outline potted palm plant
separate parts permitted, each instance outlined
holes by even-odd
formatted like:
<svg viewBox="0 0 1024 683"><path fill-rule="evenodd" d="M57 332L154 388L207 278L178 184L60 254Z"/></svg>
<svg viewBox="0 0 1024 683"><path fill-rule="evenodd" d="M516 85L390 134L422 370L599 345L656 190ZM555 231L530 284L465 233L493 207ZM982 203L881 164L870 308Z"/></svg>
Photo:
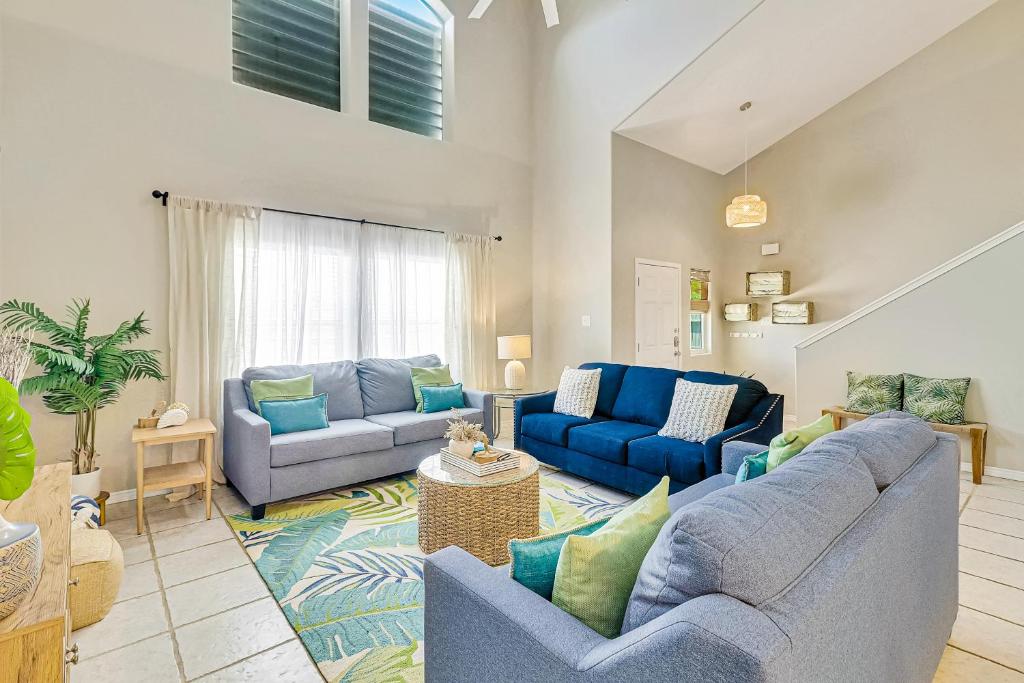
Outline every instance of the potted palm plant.
<svg viewBox="0 0 1024 683"><path fill-rule="evenodd" d="M25 379L19 384L22 395L42 394L44 405L56 414L75 416L74 446L71 452L73 467L73 492L95 498L100 492L100 469L96 465L97 411L116 402L129 382L146 378L164 380L157 351L129 348L132 343L149 334L143 313L121 324L110 334L88 335L90 300L75 299L67 308L64 323L44 314L34 303L12 300L0 305L0 325L9 332L16 334L34 333L45 337L48 343L30 341L31 357L42 373Z"/></svg>

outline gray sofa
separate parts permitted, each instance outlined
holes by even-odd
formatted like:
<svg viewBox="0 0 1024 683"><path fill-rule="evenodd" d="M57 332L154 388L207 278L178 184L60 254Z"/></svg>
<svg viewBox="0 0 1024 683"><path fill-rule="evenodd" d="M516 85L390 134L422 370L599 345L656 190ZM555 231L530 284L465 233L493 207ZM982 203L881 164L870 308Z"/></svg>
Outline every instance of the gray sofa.
<svg viewBox="0 0 1024 683"><path fill-rule="evenodd" d="M245 369L242 377L224 381L223 469L228 480L252 506L253 519L263 518L267 503L414 470L423 459L439 451L451 412L425 414L416 412L410 367L435 367L441 364L436 354L404 359L369 359L305 365L286 365ZM249 388L251 380L292 378L312 373L315 393L326 393L329 428L271 436L269 423L256 413ZM465 408L458 410L463 417L482 424L489 437L493 434L493 395L478 391L464 390Z"/></svg>
<svg viewBox="0 0 1024 683"><path fill-rule="evenodd" d="M732 477L744 455L761 451L763 446L730 442L723 454L725 472L669 497L673 513L644 561L627 610L623 635L608 640L507 576L507 567L490 568L456 547L447 548L426 558L425 671L428 681L621 681L924 682L932 679L957 613L957 527L959 444L953 436L934 433L919 419L896 412L883 414L820 439L790 463L756 480L734 486Z"/></svg>

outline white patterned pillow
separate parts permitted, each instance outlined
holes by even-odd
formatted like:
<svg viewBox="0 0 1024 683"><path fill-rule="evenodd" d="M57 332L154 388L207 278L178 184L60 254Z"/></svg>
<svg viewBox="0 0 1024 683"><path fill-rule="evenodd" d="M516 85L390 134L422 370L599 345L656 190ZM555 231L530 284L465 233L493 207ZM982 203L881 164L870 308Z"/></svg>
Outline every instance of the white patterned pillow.
<svg viewBox="0 0 1024 683"><path fill-rule="evenodd" d="M669 416L665 425L658 433L662 436L703 443L709 438L723 431L727 417L738 388L736 384L716 385L690 382L680 378L676 382Z"/></svg>
<svg viewBox="0 0 1024 683"><path fill-rule="evenodd" d="M561 376L555 400L553 411L562 414L588 418L592 418L596 405L598 395L601 372L600 368L588 370L576 369L565 367Z"/></svg>

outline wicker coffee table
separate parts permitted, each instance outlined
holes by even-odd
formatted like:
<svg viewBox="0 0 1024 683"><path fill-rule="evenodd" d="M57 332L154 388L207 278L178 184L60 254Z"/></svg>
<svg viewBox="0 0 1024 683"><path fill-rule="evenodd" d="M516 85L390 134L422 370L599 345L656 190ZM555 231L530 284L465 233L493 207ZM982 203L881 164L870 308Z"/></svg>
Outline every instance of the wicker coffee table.
<svg viewBox="0 0 1024 683"><path fill-rule="evenodd" d="M417 471L419 486L419 544L424 553L431 553L451 545L459 546L493 567L509 562L508 541L515 538L530 538L539 535L539 505L540 491L537 459L525 453L520 453L520 467L481 478L441 462L439 455L432 456L421 463Z"/></svg>

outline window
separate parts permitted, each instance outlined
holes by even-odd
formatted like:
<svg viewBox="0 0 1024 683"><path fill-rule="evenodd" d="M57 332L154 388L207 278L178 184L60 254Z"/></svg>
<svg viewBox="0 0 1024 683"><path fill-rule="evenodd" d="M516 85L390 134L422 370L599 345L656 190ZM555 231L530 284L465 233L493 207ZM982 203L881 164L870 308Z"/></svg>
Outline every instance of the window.
<svg viewBox="0 0 1024 683"><path fill-rule="evenodd" d="M426 0L369 0L369 118L373 121L438 139L442 138L442 60L444 36L444 21Z"/></svg>
<svg viewBox="0 0 1024 683"><path fill-rule="evenodd" d="M711 353L710 308L709 292L710 288L710 271L697 269L690 269L690 313L689 318L691 355L702 355Z"/></svg>
<svg viewBox="0 0 1024 683"><path fill-rule="evenodd" d="M339 0L232 0L233 80L238 83L337 111L341 109L340 38L340 17Z"/></svg>

